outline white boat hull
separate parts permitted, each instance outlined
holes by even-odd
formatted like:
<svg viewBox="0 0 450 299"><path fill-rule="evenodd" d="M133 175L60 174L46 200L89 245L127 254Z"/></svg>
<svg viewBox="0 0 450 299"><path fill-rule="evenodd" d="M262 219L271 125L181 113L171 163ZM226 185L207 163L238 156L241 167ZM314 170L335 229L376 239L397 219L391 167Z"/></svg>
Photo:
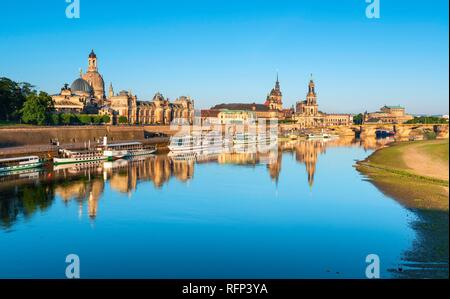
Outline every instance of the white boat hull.
<svg viewBox="0 0 450 299"><path fill-rule="evenodd" d="M53 158L53 162L55 165L68 164L80 164L91 163L100 161L105 160L105 157L103 156L97 156L93 157L73 158Z"/></svg>

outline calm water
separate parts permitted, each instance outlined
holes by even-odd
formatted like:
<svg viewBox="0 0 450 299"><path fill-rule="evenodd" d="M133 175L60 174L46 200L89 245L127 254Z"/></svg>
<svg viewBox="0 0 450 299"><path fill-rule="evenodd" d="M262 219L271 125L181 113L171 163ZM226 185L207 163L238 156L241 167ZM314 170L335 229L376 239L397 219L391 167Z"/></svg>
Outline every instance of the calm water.
<svg viewBox="0 0 450 299"><path fill-rule="evenodd" d="M405 252L410 251L417 236L410 224L416 216L392 199L385 196L353 168L354 161L367 157L377 145L375 141L363 143L340 139L332 142L299 142L281 144L277 151L259 155L251 154L228 154L206 157L200 161L174 161L164 155L149 157L141 161L118 161L84 169L67 169L0 178L0 277L34 277L65 278L65 256L73 252L81 258L81 278L223 278L365 278L366 255L374 253L380 256L382 277L393 277L392 269L397 269Z"/></svg>

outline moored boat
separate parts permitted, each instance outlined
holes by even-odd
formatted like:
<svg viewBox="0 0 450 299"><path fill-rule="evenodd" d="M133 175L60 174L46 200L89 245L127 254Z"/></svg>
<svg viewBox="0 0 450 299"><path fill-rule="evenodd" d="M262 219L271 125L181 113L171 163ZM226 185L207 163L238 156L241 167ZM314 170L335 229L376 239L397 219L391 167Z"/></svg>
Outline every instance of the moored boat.
<svg viewBox="0 0 450 299"><path fill-rule="evenodd" d="M207 150L211 151L222 150L227 147L226 143L226 139L223 138L221 133L216 131L212 131L207 133L202 134L200 133L196 134L192 134L181 136L172 136L170 139L169 150L174 153L195 152Z"/></svg>
<svg viewBox="0 0 450 299"><path fill-rule="evenodd" d="M149 155L155 153L157 150L156 146L146 146L140 142L130 142L114 143L108 144L106 135L103 139L103 143L98 149L103 151L103 156L104 154L106 160L111 161L122 159L127 157L131 157L145 155Z"/></svg>
<svg viewBox="0 0 450 299"><path fill-rule="evenodd" d="M105 160L102 150L82 150L78 151L66 150L62 150L60 153L60 157L54 157L53 160L54 165L69 164L76 164L97 163L100 161Z"/></svg>
<svg viewBox="0 0 450 299"><path fill-rule="evenodd" d="M158 149L154 146L145 147L141 142L126 142L124 143L119 143L109 144L103 145L103 154L107 160L111 161L121 159L128 157L138 156L143 155L149 155L155 153Z"/></svg>
<svg viewBox="0 0 450 299"><path fill-rule="evenodd" d="M17 157L0 159L0 173L3 173L19 171L35 168L41 167L43 165L43 161L37 156L25 156L23 157Z"/></svg>
<svg viewBox="0 0 450 299"><path fill-rule="evenodd" d="M307 139L326 139L337 138L340 136L336 135L332 135L328 133L325 133L322 129L322 132L320 133L311 133L307 134Z"/></svg>

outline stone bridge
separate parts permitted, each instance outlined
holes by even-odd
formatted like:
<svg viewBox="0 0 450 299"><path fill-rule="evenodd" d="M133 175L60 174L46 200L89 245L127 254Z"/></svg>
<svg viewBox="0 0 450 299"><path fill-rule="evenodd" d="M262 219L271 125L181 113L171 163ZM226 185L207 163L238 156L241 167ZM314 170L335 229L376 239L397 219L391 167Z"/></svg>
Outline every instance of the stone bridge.
<svg viewBox="0 0 450 299"><path fill-rule="evenodd" d="M371 137L376 136L376 131L391 131L395 133L395 137L400 138L408 138L416 136L422 136L427 132L432 132L436 133L436 138L449 138L449 131L448 124L365 124L363 125L354 125L349 127L352 131L364 138L365 137Z"/></svg>

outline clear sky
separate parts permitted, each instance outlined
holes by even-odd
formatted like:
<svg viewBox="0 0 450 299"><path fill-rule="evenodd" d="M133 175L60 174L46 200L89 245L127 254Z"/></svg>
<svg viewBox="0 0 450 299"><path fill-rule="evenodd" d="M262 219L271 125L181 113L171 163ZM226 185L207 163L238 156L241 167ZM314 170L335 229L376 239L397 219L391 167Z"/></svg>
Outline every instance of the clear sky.
<svg viewBox="0 0 450 299"><path fill-rule="evenodd" d="M206 108L221 102L263 102L273 85L278 70L285 107L305 98L309 76L313 74L319 97L319 109L328 113L372 111L385 104L406 106L408 113L448 114L449 82L449 31L448 0L380 0L381 19L368 19L365 14L366 0L274 1L239 0L145 1L80 0L80 19L67 19L65 13L67 3L63 0L21 0L17 1L2 1L0 24L0 76L5 76L17 81L27 81L50 93L57 93L65 82L70 83L79 76L79 68L87 69L87 57L91 49L95 50L106 87L112 82L116 90L131 90L142 100L150 100L157 91L172 99L184 94L196 99L196 108Z"/></svg>

